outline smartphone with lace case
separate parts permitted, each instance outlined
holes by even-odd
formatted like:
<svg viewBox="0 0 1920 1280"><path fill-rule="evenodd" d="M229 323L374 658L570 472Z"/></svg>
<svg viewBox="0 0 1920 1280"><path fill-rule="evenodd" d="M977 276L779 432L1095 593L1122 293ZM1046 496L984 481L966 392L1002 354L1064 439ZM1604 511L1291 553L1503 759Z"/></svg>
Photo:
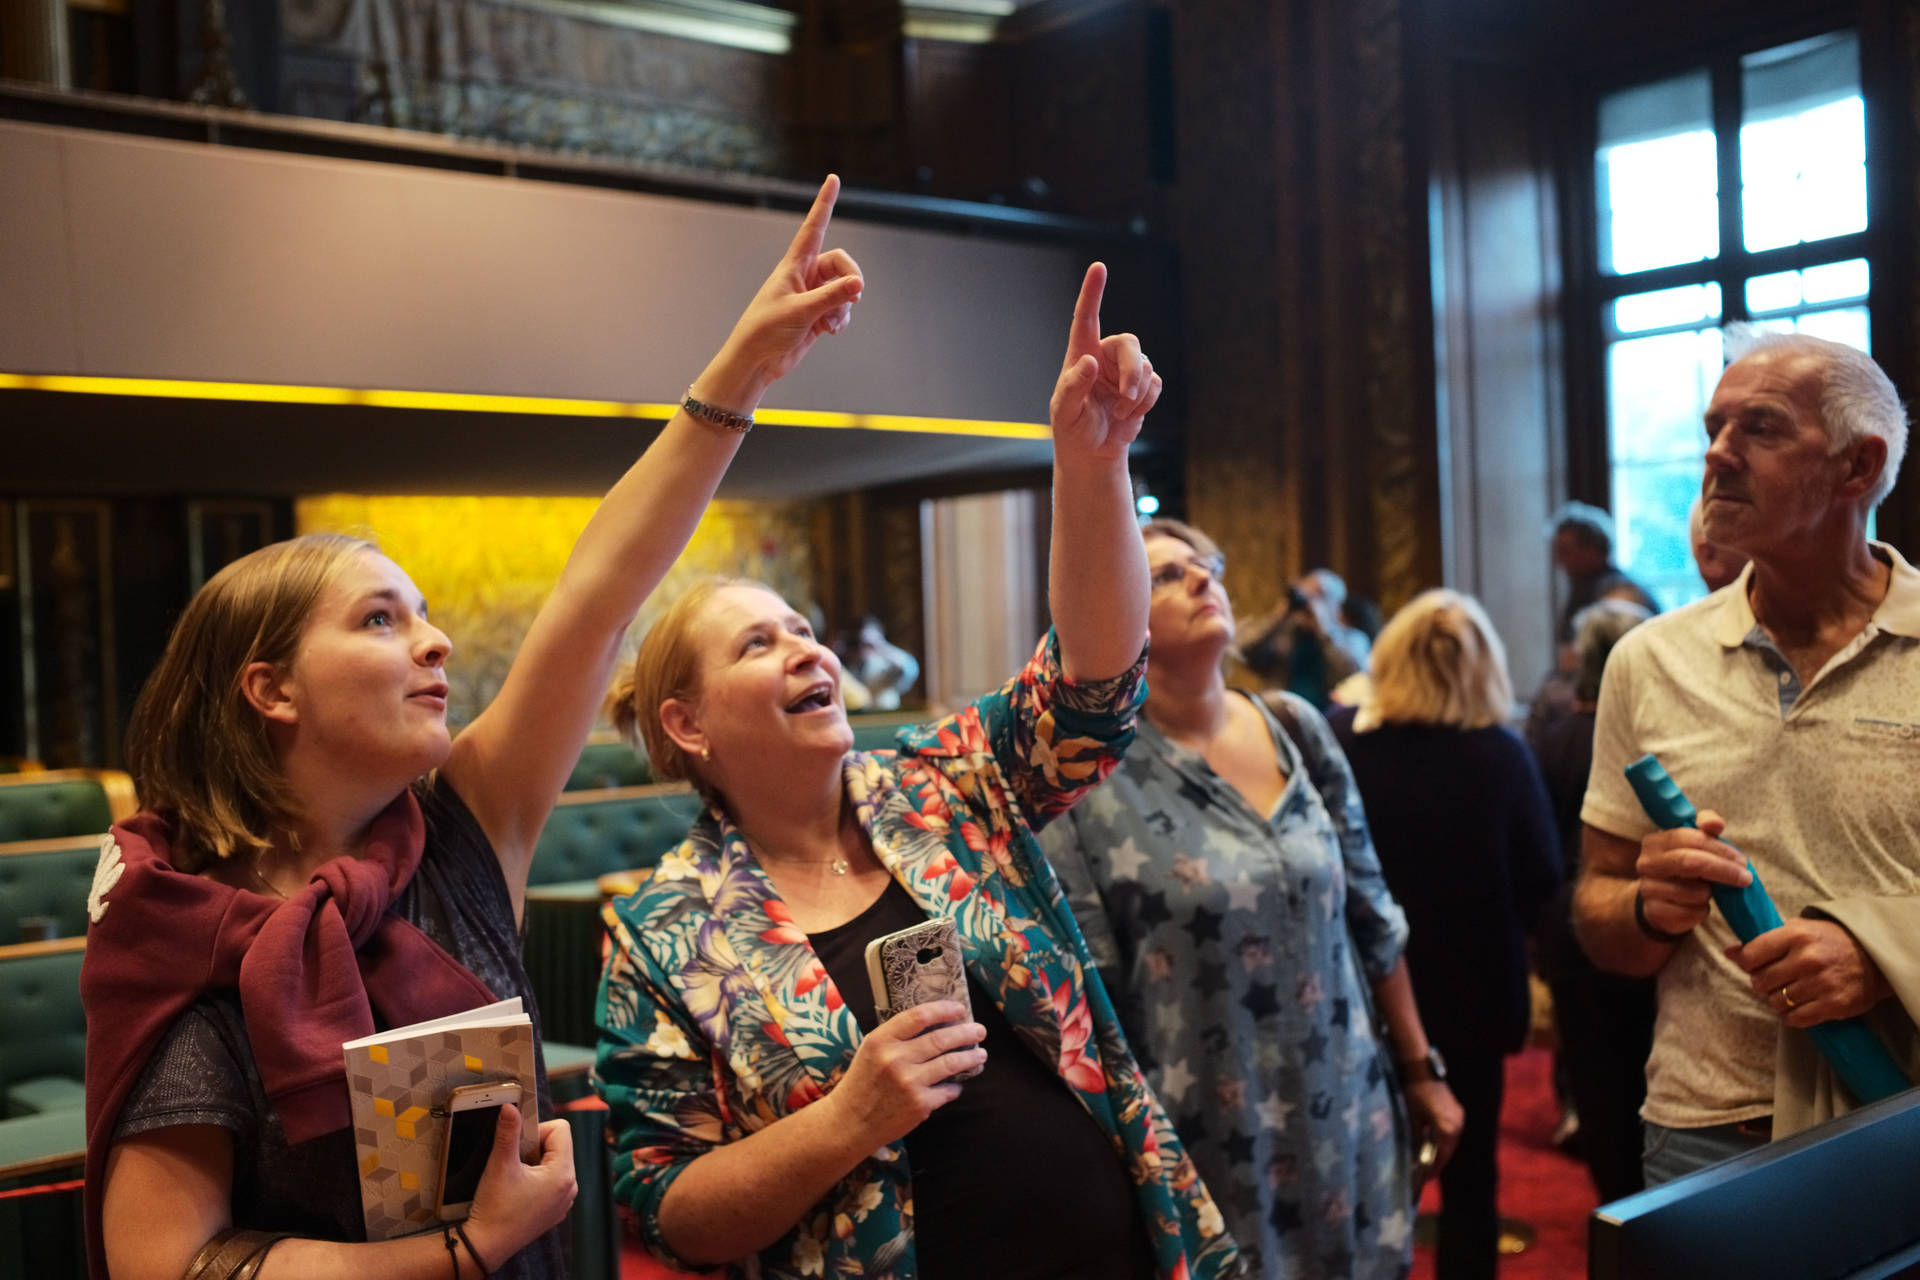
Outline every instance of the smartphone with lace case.
<svg viewBox="0 0 1920 1280"><path fill-rule="evenodd" d="M882 1021L900 1011L929 1001L952 1000L962 1004L971 1019L971 1006L966 973L956 928L951 920L939 917L870 941L864 953L877 1014ZM952 1080L966 1080L980 1074L980 1066L953 1075Z"/></svg>

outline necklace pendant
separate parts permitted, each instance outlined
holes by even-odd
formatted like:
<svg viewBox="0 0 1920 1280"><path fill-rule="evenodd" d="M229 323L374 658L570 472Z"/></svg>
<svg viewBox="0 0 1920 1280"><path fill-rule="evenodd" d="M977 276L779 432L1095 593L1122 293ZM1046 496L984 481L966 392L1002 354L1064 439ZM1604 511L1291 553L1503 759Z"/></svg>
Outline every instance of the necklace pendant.
<svg viewBox="0 0 1920 1280"><path fill-rule="evenodd" d="M831 869L836 876L844 876L848 874L849 868L848 862L843 858L836 858L832 860Z"/></svg>

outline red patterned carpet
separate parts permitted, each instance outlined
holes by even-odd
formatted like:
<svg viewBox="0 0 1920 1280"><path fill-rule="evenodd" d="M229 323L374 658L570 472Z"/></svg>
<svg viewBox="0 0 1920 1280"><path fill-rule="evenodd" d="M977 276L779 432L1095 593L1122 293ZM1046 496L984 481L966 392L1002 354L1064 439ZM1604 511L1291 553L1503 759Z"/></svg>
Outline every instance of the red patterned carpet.
<svg viewBox="0 0 1920 1280"><path fill-rule="evenodd" d="M1503 1218L1517 1219L1533 1227L1535 1241L1525 1252L1501 1259L1501 1280L1578 1280L1586 1274L1586 1222L1598 1200L1583 1164L1551 1147L1550 1138L1560 1118L1551 1083L1552 1057L1548 1049L1530 1049L1508 1061L1500 1147L1500 1207ZM1433 1280L1433 1258L1430 1248L1418 1248L1411 1280ZM1422 1203L1423 1212L1438 1210L1437 1188L1429 1185Z"/></svg>
<svg viewBox="0 0 1920 1280"><path fill-rule="evenodd" d="M1551 1054L1546 1049L1531 1049L1509 1060L1500 1152L1502 1215L1528 1223L1535 1231L1535 1243L1523 1253L1502 1259L1501 1280L1577 1280L1586 1273L1586 1219L1598 1201L1582 1164L1552 1148L1549 1139L1560 1118L1551 1087ZM623 1262L623 1280L659 1280L682 1275L657 1266L629 1242ZM1411 1280L1434 1280L1431 1250L1418 1249ZM1426 1212L1438 1209L1437 1189L1429 1186L1422 1207Z"/></svg>

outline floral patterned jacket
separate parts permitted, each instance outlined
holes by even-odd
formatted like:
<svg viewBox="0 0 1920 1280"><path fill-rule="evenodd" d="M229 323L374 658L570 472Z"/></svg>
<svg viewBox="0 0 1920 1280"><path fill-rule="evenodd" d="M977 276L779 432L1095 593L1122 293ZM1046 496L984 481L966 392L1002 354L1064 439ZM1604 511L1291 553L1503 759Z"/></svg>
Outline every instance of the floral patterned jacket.
<svg viewBox="0 0 1920 1280"><path fill-rule="evenodd" d="M1054 876L1031 834L1109 774L1133 736L1144 661L1116 680L1076 687L1061 675L1057 645L1050 633L1025 669L1005 687L936 724L900 731L899 750L847 756L844 788L881 861L924 910L956 921L970 974L993 996L1024 1043L1050 1065L1125 1156L1165 1280L1198 1280L1238 1275L1238 1255L1206 1190L1123 1040L1116 1015ZM825 1096L849 1066L863 1035L832 981L742 837L725 817L709 812L637 893L606 908L613 948L599 994L596 1086L610 1107L616 1198L656 1257L682 1267L660 1237L658 1211L669 1185L693 1160L719 1144L740 1139ZM904 1144L896 1142L859 1165L772 1247L727 1269L738 1277L915 1277L913 1198Z"/></svg>

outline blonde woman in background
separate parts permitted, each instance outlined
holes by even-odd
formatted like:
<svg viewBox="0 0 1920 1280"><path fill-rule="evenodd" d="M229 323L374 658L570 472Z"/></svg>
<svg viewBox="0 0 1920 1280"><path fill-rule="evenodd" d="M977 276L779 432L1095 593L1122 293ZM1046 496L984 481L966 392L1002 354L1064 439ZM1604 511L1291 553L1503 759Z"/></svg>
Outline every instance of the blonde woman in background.
<svg viewBox="0 0 1920 1280"><path fill-rule="evenodd" d="M1493 1277L1498 1243L1496 1144L1503 1089L1504 1057L1522 1047L1528 1025L1527 930L1562 878L1551 808L1538 768L1521 739L1505 726L1513 702L1504 646L1478 602L1455 591L1426 591L1394 616L1374 643L1371 689L1362 707L1336 709L1330 721L1353 769L1388 886L1406 911L1411 931L1408 954L1418 1006L1468 1120L1454 1159L1441 1174L1442 1209L1436 1263L1437 1280Z"/></svg>

